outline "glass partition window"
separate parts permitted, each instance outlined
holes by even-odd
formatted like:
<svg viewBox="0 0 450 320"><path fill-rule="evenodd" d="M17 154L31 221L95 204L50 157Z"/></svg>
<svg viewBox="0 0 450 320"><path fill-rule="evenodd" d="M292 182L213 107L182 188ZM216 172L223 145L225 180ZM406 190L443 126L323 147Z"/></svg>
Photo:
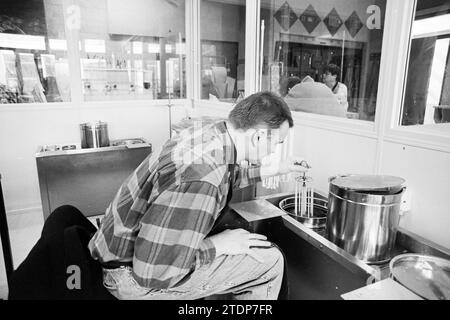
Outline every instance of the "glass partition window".
<svg viewBox="0 0 450 320"><path fill-rule="evenodd" d="M400 123L405 126L450 123L450 19L450 2L443 0L432 1L418 0L412 29L407 76L404 93L403 106Z"/></svg>
<svg viewBox="0 0 450 320"><path fill-rule="evenodd" d="M85 101L107 100L160 99L177 99L186 97L186 73L185 24L185 1L173 0L102 0L90 1L78 0L74 2L79 10L81 19L79 35L81 60L83 93Z"/></svg>
<svg viewBox="0 0 450 320"><path fill-rule="evenodd" d="M245 0L235 0L231 1L217 0L202 0L201 3L200 31L201 35L201 99L229 102L233 102L240 96L244 96L245 52L245 41L246 11Z"/></svg>
<svg viewBox="0 0 450 320"><path fill-rule="evenodd" d="M269 90L282 96L292 110L340 117L374 121L376 109L385 12L387 0L330 0L326 1L288 0L261 0L260 27L262 53L262 62L260 68L260 90Z"/></svg>
<svg viewBox="0 0 450 320"><path fill-rule="evenodd" d="M69 71L67 56L67 43L65 39L64 23L55 18L64 16L61 1L41 0L2 0L0 7L0 104L62 102L71 101Z"/></svg>

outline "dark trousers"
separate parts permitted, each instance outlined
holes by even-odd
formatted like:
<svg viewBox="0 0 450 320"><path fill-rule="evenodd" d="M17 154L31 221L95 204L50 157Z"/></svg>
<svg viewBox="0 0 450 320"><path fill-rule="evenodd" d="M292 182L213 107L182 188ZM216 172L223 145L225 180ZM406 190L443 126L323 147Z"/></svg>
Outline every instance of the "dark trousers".
<svg viewBox="0 0 450 320"><path fill-rule="evenodd" d="M104 287L102 281L102 269L99 263L91 258L87 245L91 237L96 231L95 227L77 208L70 206L60 206L45 221L40 238L26 258L14 272L9 290L9 300L44 300L55 299L59 300L86 299L115 299Z"/></svg>

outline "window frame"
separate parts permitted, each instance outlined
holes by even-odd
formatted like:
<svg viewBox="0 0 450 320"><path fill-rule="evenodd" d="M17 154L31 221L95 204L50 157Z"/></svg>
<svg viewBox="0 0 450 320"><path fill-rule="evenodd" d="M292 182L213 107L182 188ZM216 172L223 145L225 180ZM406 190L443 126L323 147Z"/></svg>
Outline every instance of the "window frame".
<svg viewBox="0 0 450 320"><path fill-rule="evenodd" d="M200 32L201 26L201 4L202 0L186 0L186 5L190 4L192 24L196 26L192 30L191 46L196 49L192 53L192 58L193 62L192 69L195 73L192 78L193 82L192 103L193 109L197 106L204 107L206 103L210 103L216 108L221 108L225 110L230 110L236 104L229 102L201 99L201 36ZM255 92L256 76L256 62L253 58L256 53L256 36L253 34L249 34L249 30L253 30L252 24L256 22L259 15L259 9L257 15L256 14L259 3L259 0L246 0L246 13L245 46L245 82L244 89L247 96Z"/></svg>
<svg viewBox="0 0 450 320"><path fill-rule="evenodd" d="M450 152L450 123L407 126L401 125L401 116L404 102L410 51L412 36L412 28L415 18L417 0L406 0L404 1L396 1L392 4L391 21L392 26L390 55L391 62L388 70L394 75L389 84L385 84L386 88L383 90L386 94L384 98L384 108L385 110L378 120L384 140L391 142L398 142L413 146L434 150Z"/></svg>
<svg viewBox="0 0 450 320"><path fill-rule="evenodd" d="M117 108L132 104L139 107L159 107L169 105L169 99L149 99L86 101L83 95L81 73L81 56L79 50L79 45L80 41L79 30L71 30L67 24L67 16L69 7L76 4L76 0L62 0L64 23L65 39L67 42L67 58L69 66L70 78L71 100L66 102L29 103L7 104L0 104L0 112L3 111L7 112L16 111L60 109L107 108ZM185 0L185 14L186 54L186 98L180 99L171 99L170 106L178 106L182 105L188 107L193 99L193 92L192 85L196 83L192 78L196 72L188 72L195 63L192 52L193 32L192 33L193 19L192 9L196 0Z"/></svg>
<svg viewBox="0 0 450 320"><path fill-rule="evenodd" d="M376 138L378 134L377 118L380 118L379 113L381 113L381 101L383 94L380 85L377 94L377 102L375 119L374 122L356 119L344 119L336 117L300 112L294 112L293 117L297 124L303 125L336 131L355 134L363 137ZM246 63L245 70L245 94L248 96L256 92L258 85L258 73L257 75L259 61L258 46L258 42L261 0L246 0L246 48L245 59ZM387 36L384 31L383 38L380 67L380 79L381 81L382 70L388 69L385 66L388 62L386 58L388 49ZM213 102L214 108L220 108L224 111L232 109L233 103L217 102ZM193 103L194 107L205 108L206 104L211 101L206 100L194 99ZM387 16L389 5L396 0L387 0L385 25L382 27L386 30ZM200 35L198 31L194 36L193 42L200 42ZM200 66L196 71L200 74ZM191 0L200 2L202 0Z"/></svg>

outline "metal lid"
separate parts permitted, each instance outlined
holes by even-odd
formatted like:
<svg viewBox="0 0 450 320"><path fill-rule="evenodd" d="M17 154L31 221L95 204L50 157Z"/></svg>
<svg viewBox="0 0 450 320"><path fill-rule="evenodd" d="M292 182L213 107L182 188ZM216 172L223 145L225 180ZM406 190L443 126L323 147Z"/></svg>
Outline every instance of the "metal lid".
<svg viewBox="0 0 450 320"><path fill-rule="evenodd" d="M111 145L114 146L128 145L143 144L148 144L144 138L131 138L129 139L120 139L112 141Z"/></svg>
<svg viewBox="0 0 450 320"><path fill-rule="evenodd" d="M390 269L391 277L398 282L421 297L432 300L450 300L450 260L448 260L432 256L413 254L401 254L390 261Z"/></svg>
<svg viewBox="0 0 450 320"><path fill-rule="evenodd" d="M92 128L94 125L96 129L97 128L106 128L108 123L100 121L95 121L97 122L92 122L82 123L81 122L80 127L84 129L85 128Z"/></svg>
<svg viewBox="0 0 450 320"><path fill-rule="evenodd" d="M393 176L381 175L361 175L353 174L351 175L343 175L334 177L330 179L330 183L338 187L346 190L350 190L362 192L378 191L379 192L396 192L400 191L404 184L405 180L401 178Z"/></svg>

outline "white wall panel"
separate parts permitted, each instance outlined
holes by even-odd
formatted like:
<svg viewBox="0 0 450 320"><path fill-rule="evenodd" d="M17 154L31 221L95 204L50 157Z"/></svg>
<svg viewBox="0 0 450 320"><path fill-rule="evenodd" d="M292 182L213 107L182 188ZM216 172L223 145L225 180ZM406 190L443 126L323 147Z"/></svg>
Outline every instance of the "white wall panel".
<svg viewBox="0 0 450 320"><path fill-rule="evenodd" d="M372 174L374 169L375 154L376 148L376 140L372 138L357 136L345 133L335 131L303 126L297 124L295 131L295 140L296 140L294 152L295 156L303 156L311 166L310 175L313 177L315 186L322 191L328 192L328 179L336 174L351 173L359 173Z"/></svg>
<svg viewBox="0 0 450 320"><path fill-rule="evenodd" d="M39 145L64 143L81 141L78 127L78 111L71 109L42 109L36 108L36 110L30 109L26 111L0 111L0 171L2 175L3 189L7 211L39 206L40 200L37 173L35 159L35 154Z"/></svg>
<svg viewBox="0 0 450 320"><path fill-rule="evenodd" d="M384 143L381 171L382 174L389 174L399 176L406 179L408 189L411 193L411 211L403 216L400 223L400 226L427 239L437 243L447 248L450 248L450 207L449 203L450 195L450 153L436 151L393 143Z"/></svg>

